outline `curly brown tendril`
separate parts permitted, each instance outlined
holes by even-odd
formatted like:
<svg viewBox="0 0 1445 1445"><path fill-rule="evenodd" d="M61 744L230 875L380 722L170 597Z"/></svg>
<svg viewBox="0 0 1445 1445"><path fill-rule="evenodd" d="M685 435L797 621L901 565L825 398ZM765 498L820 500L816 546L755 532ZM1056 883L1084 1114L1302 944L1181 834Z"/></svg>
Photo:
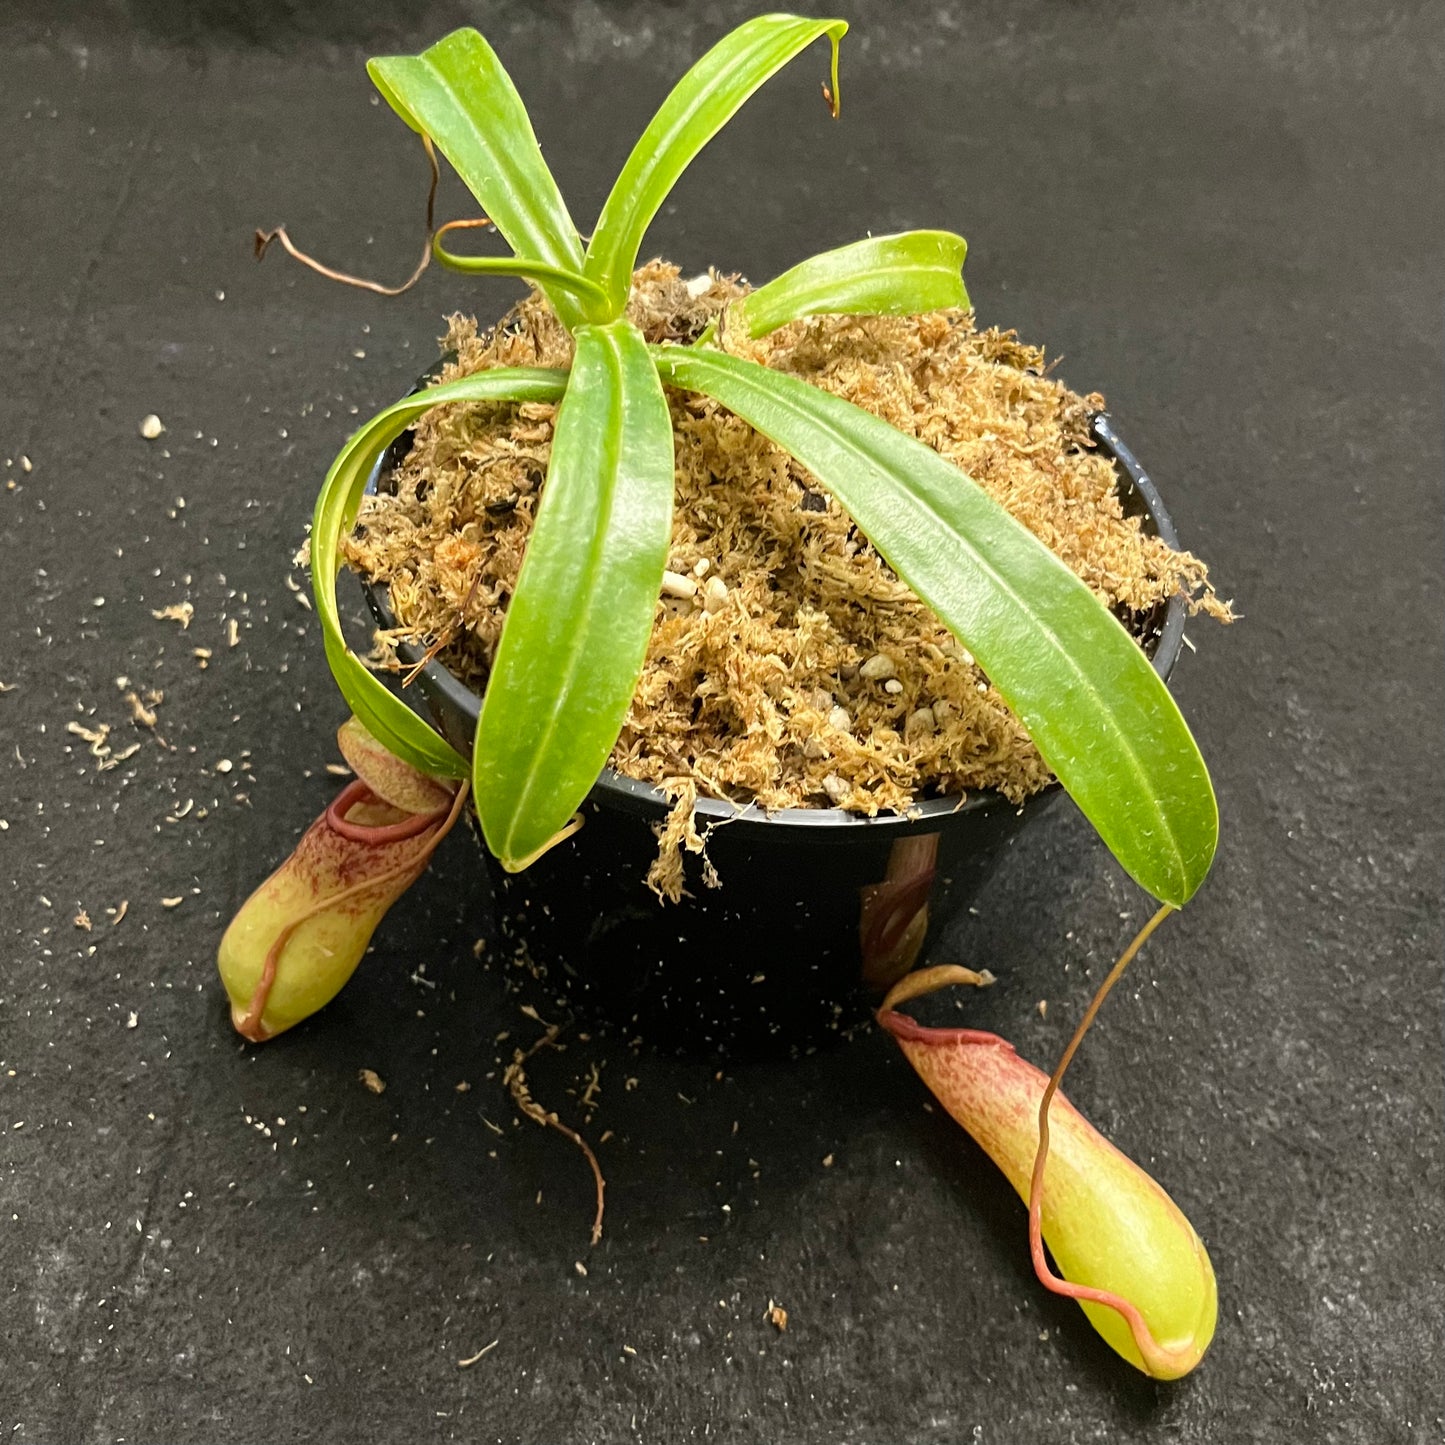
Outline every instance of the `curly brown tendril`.
<svg viewBox="0 0 1445 1445"><path fill-rule="evenodd" d="M254 235L254 251L257 261L262 259L273 242L278 242L291 257L327 279L389 297L400 295L412 288L427 269L432 259L432 241L437 232L435 225L435 202L440 176L439 164L431 138L423 133L420 138L428 160L430 175L426 206L426 237L421 258L407 280L396 286L389 286L376 281L346 273L326 265L298 248L292 241L284 225L268 231L257 229ZM452 225L491 225L489 220L482 218L465 222L453 222Z"/></svg>
<svg viewBox="0 0 1445 1445"><path fill-rule="evenodd" d="M504 862L503 865L507 872L522 872L541 858L545 853L558 846L576 834L586 822L583 813L578 812L573 814L566 824L555 834L537 849L523 858L514 862Z"/></svg>
<svg viewBox="0 0 1445 1445"><path fill-rule="evenodd" d="M431 238L431 244L434 251L440 249L439 243L444 236L454 230L476 228L491 228L494 224L489 217L484 217L454 219L445 223L435 230ZM445 252L446 257L450 259L453 253Z"/></svg>
<svg viewBox="0 0 1445 1445"><path fill-rule="evenodd" d="M1109 993L1152 933L1176 908L1167 902L1153 915L1122 954L1096 992L1053 1071L1042 1096L1038 1114L1039 1139L1030 1184L1028 1204L1030 1253L1035 1273L1042 1284L1052 1292L1080 1301L1099 1304L1112 1309L1123 1318L1145 1363L1154 1366L1153 1373L1181 1355L1156 1341L1135 1304L1112 1292L1075 1284L1055 1274L1047 1262L1042 1236L1042 1196L1045 1168L1049 1150L1049 1109L1066 1070Z"/></svg>

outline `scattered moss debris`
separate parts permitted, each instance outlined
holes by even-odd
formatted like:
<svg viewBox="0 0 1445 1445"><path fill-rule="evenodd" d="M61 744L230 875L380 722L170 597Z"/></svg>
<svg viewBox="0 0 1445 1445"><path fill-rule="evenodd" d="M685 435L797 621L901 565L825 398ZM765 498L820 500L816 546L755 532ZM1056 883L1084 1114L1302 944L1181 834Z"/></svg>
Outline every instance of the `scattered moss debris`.
<svg viewBox="0 0 1445 1445"><path fill-rule="evenodd" d="M500 1339L495 1339L470 1357L459 1359L457 1363L458 1368L467 1368L473 1366L499 1345Z"/></svg>
<svg viewBox="0 0 1445 1445"><path fill-rule="evenodd" d="M864 814L906 809L918 798L992 787L1017 802L1051 781L1041 757L972 657L899 579L806 470L731 413L695 394L669 392L676 444L677 500L670 557L645 670L611 762L620 772L655 784L675 802L649 882L664 897L682 896L682 851L703 852L690 810L697 795L778 808L829 805ZM793 323L757 342L721 329L723 348L840 394L925 442L957 465L1046 543L1111 607L1136 624L1177 592L1189 597L1191 610L1229 621L1203 562L1144 534L1120 506L1113 463L1092 447L1087 420L1104 399L1074 394L1047 374L1042 351L1001 330L977 330L969 313L944 311L908 318L817 317ZM479 690L485 686L547 468L555 407L541 404L455 404L425 414L391 494L368 501L343 552L353 568L389 585L399 626L377 638L381 660L394 667L397 641L417 643ZM444 340L447 380L495 366L568 366L572 340L535 292L488 332L455 315ZM690 339L748 288L733 277L686 283L675 267L655 261L636 273L631 315L652 342Z"/></svg>
<svg viewBox="0 0 1445 1445"><path fill-rule="evenodd" d="M172 604L159 609L152 609L152 616L159 620L168 620L178 622L183 630L187 630L194 615L194 605L187 601L176 604Z"/></svg>

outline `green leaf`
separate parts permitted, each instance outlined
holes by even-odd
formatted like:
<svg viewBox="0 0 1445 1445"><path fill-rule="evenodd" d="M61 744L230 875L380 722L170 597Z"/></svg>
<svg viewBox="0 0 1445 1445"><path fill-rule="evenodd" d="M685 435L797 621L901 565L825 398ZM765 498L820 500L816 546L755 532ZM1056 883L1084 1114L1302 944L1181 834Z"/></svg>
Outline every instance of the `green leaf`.
<svg viewBox="0 0 1445 1445"><path fill-rule="evenodd" d="M832 94L835 115L838 96L837 61L839 42L849 26L843 20L813 20L787 15L766 15L752 18L723 38L688 71L664 102L631 153L603 207L587 252L585 274L602 284L610 296L614 316L625 308L642 237L673 186L692 160L750 96L778 70L820 36L830 36Z"/></svg>
<svg viewBox="0 0 1445 1445"><path fill-rule="evenodd" d="M511 79L487 41L475 29L463 28L449 34L419 55L380 57L368 61L368 73L385 99L411 128L432 138L516 253L571 272L583 269L582 243L553 177L544 160L525 109ZM570 328L587 314L572 295L544 284L543 288L559 316Z"/></svg>
<svg viewBox="0 0 1445 1445"><path fill-rule="evenodd" d="M793 377L717 352L672 347L653 350L663 381L713 397L794 456L831 490L891 566L973 652L995 687L1026 727L1041 754L1129 874L1159 899L1182 906L1207 874L1217 840L1217 809L1207 770L1177 706L1140 648L1096 596L1039 541L968 477L928 447L851 404Z"/></svg>
<svg viewBox="0 0 1445 1445"><path fill-rule="evenodd" d="M901 316L948 308L968 309L969 301L961 274L967 246L962 237L944 231L914 231L867 239L811 257L739 300L729 312L729 324L742 324L750 338L762 337L797 318L822 314L867 314Z"/></svg>
<svg viewBox="0 0 1445 1445"><path fill-rule="evenodd" d="M508 870L524 868L557 834L594 784L620 731L646 655L670 539L674 482L671 421L663 391L640 332L621 320L604 326L579 328L568 388L557 417L547 476L480 715L473 765L474 796L488 846Z"/></svg>
<svg viewBox="0 0 1445 1445"><path fill-rule="evenodd" d="M453 402L559 401L567 385L566 371L498 368L436 386L400 401L371 419L351 438L331 466L316 502L311 539L312 580L317 614L321 622L327 659L339 689L364 727L397 757L428 774L456 778L467 777L467 762L380 681L345 644L336 598L336 575L340 565L339 543L343 533L353 525L369 474L386 447L422 414L437 405Z"/></svg>

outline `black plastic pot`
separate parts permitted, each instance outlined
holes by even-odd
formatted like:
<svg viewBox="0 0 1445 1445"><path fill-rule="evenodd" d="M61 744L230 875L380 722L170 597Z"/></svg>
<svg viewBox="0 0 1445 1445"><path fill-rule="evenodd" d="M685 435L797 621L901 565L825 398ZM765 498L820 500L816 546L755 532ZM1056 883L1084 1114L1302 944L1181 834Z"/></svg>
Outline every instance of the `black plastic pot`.
<svg viewBox="0 0 1445 1445"><path fill-rule="evenodd" d="M521 959L581 1015L666 1049L744 1054L813 1047L862 1019L883 988L922 957L947 921L968 903L1025 820L1039 815L1060 790L1057 784L1018 806L989 791L923 801L908 815L867 818L835 809L790 809L770 814L711 799L700 800L696 812L721 888L706 887L699 859L685 853L688 895L677 905L660 903L644 881L669 804L655 788L607 769L587 796L582 831L520 874L505 874L488 855L503 948ZM469 756L481 700L435 661L422 669L414 683L441 733L463 754ZM1118 463L1125 507L1174 548L1179 540L1154 486L1102 412L1091 420L1097 445ZM1177 596L1146 619L1142 642L1166 681L1181 650L1186 606ZM367 585L364 594L380 626L394 625L385 589ZM370 486L379 486L411 443L408 433L381 459Z"/></svg>

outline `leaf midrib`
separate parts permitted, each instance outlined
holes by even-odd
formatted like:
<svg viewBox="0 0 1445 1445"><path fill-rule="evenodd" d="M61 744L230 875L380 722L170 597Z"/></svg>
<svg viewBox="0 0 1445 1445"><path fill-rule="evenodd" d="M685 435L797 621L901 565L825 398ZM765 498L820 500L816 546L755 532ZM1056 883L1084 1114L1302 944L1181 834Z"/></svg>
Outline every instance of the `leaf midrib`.
<svg viewBox="0 0 1445 1445"><path fill-rule="evenodd" d="M596 581L602 562L615 501L622 448L622 426L610 424L620 410L622 369L620 351L614 337L598 327L595 333L604 346L603 356L612 375L611 399L614 413L603 433L606 443L603 452L606 482L604 505L585 557L586 601L583 614L567 648L564 686L555 690L553 706L531 757L531 766L524 777L505 838L504 858L512 857L512 842L527 816L527 808L542 770L541 763L549 751L574 683L578 662L585 652L600 597Z"/></svg>

